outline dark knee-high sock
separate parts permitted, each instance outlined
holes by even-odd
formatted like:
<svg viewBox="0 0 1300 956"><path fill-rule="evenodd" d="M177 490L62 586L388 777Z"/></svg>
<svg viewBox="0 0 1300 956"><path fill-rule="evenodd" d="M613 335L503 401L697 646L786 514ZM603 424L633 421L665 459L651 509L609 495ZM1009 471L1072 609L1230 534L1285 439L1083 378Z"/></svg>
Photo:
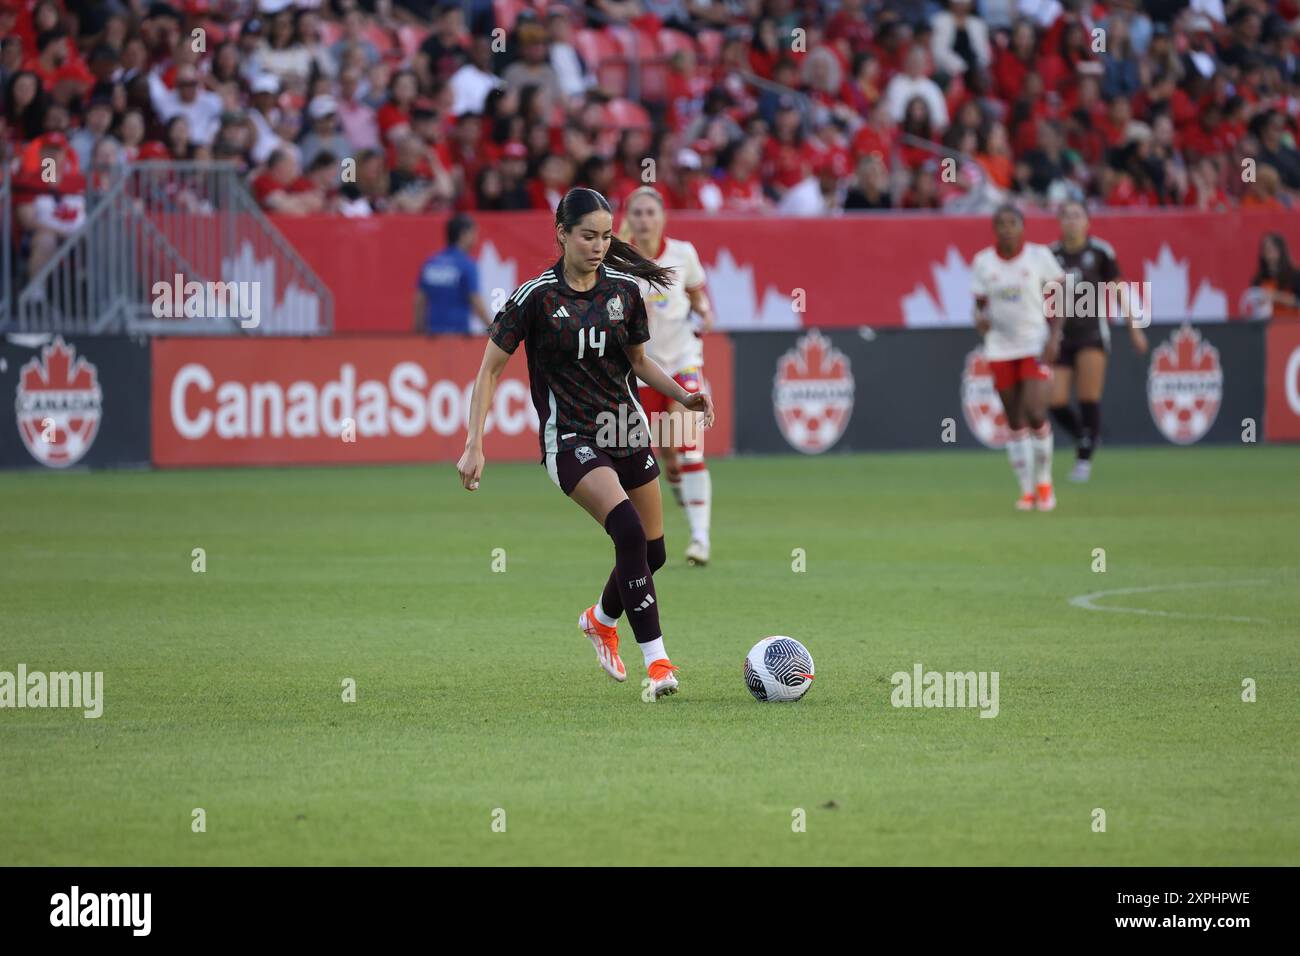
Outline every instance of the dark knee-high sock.
<svg viewBox="0 0 1300 956"><path fill-rule="evenodd" d="M1053 407L1051 411L1053 416L1059 425L1077 442L1081 433L1081 425L1073 405L1067 404L1062 406Z"/></svg>
<svg viewBox="0 0 1300 956"><path fill-rule="evenodd" d="M616 567L611 573L606 583L600 602L601 610L612 620L616 620L625 612L618 586L618 573ZM666 563L666 552L664 535L655 539L648 540L646 546L648 567L652 574Z"/></svg>
<svg viewBox="0 0 1300 956"><path fill-rule="evenodd" d="M1087 461L1091 458L1099 437L1100 415L1100 404L1095 402L1080 402L1080 410L1082 421L1078 447L1078 459Z"/></svg>
<svg viewBox="0 0 1300 956"><path fill-rule="evenodd" d="M615 572L619 594L638 643L647 643L658 640L662 635L653 579L648 562L647 542L640 518L630 501L625 500L613 509L606 518L605 527L614 543L616 555Z"/></svg>

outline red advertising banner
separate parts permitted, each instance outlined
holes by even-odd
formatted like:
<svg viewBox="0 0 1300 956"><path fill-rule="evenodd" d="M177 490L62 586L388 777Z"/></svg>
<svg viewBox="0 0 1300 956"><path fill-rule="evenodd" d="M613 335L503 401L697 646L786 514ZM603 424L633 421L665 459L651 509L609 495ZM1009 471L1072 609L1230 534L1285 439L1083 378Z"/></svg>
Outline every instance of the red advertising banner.
<svg viewBox="0 0 1300 956"><path fill-rule="evenodd" d="M159 338L153 344L153 463L158 466L456 461L463 451L471 388L482 359L486 338L465 336L421 337L390 337L217 339ZM540 461L537 415L530 398L527 367L522 350L511 359L500 382L487 421L484 450L489 461ZM706 450L715 455L732 451L732 350L727 337L713 334L705 338L706 376L718 407L718 422L706 435Z"/></svg>
<svg viewBox="0 0 1300 956"><path fill-rule="evenodd" d="M970 264L976 252L992 243L991 218L899 214L800 219L709 215L671 212L668 234L694 243L701 255L721 330L859 327L930 327L971 324ZM1154 322L1219 321L1253 315L1255 299L1246 292L1256 269L1260 240L1268 232L1282 233L1295 257L1300 254L1300 217L1291 212L1235 212L1219 214L1173 212L1097 214L1091 232L1115 247L1125 280L1150 282ZM423 260L443 248L445 216L390 217L357 220L336 217L278 218L276 223L334 294L338 332L410 331L415 280ZM476 251L482 291L493 311L510 292L551 265L559 256L549 213L479 213L480 245ZM1028 219L1027 238L1047 244L1058 237L1055 219L1042 215Z"/></svg>
<svg viewBox="0 0 1300 956"><path fill-rule="evenodd" d="M1276 320L1270 324L1266 337L1265 410L1265 438L1270 441L1300 441L1300 320Z"/></svg>

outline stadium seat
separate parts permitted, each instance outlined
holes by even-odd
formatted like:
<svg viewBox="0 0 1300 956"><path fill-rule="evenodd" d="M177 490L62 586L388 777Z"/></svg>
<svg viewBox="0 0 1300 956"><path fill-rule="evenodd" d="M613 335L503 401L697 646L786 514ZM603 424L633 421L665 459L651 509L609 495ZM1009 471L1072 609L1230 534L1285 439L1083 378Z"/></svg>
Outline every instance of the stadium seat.
<svg viewBox="0 0 1300 956"><path fill-rule="evenodd" d="M689 35L671 29L666 29L653 34L641 33L640 38L640 94L643 101L658 103L666 101L668 92L668 82L671 69L671 57L681 51L696 52L695 43Z"/></svg>
<svg viewBox="0 0 1300 956"><path fill-rule="evenodd" d="M586 65L596 74L601 86L618 97L627 93L630 68L629 61L621 45L604 30L584 29L574 32L574 45Z"/></svg>

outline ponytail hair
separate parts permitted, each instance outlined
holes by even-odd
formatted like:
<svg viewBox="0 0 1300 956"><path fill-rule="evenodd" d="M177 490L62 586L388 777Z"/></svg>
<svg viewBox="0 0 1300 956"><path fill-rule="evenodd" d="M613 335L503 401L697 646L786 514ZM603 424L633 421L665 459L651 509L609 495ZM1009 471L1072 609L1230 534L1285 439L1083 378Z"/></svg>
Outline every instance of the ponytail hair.
<svg viewBox="0 0 1300 956"><path fill-rule="evenodd" d="M639 253L631 243L618 236L612 236L604 261L609 266L644 280L651 285L662 290L667 289L672 282L675 272L673 268L660 266ZM600 209L613 215L610 205L604 196L595 190L583 187L575 187L567 192L556 209L556 225L570 232L584 216Z"/></svg>

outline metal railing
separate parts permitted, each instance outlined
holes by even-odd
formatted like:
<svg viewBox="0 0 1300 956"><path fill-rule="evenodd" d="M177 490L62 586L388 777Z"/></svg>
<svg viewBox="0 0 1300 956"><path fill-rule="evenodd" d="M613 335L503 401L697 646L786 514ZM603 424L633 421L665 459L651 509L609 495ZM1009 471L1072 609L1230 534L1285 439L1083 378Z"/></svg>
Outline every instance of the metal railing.
<svg viewBox="0 0 1300 956"><path fill-rule="evenodd" d="M205 162L141 162L115 172L102 189L88 191L85 221L18 290L13 311L0 325L27 332L170 334L231 334L316 335L333 331L333 298L329 289L293 249L250 196L234 164Z"/></svg>

